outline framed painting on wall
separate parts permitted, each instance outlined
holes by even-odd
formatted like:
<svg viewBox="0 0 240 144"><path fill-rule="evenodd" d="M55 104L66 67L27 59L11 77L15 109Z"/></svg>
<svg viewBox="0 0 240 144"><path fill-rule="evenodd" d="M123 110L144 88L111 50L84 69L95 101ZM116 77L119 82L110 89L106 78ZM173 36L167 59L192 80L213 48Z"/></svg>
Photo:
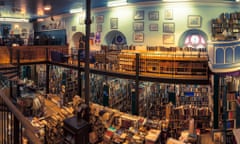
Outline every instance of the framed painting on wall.
<svg viewBox="0 0 240 144"><path fill-rule="evenodd" d="M110 21L110 25L111 29L118 29L118 18L111 18Z"/></svg>
<svg viewBox="0 0 240 144"><path fill-rule="evenodd" d="M140 10L136 11L136 12L134 16L134 20L144 20L144 10Z"/></svg>
<svg viewBox="0 0 240 144"><path fill-rule="evenodd" d="M174 42L174 34L163 34L163 44L173 44Z"/></svg>
<svg viewBox="0 0 240 144"><path fill-rule="evenodd" d="M159 19L159 11L150 11L148 14L148 16L149 20L154 21L160 20Z"/></svg>
<svg viewBox="0 0 240 144"><path fill-rule="evenodd" d="M175 24L172 22L168 22L170 23L163 23L163 32L166 33L174 33L175 29Z"/></svg>
<svg viewBox="0 0 240 144"><path fill-rule="evenodd" d="M194 28L201 27L201 16L197 15L189 15L188 18L188 27Z"/></svg>
<svg viewBox="0 0 240 144"><path fill-rule="evenodd" d="M97 24L97 32L102 32L102 24Z"/></svg>
<svg viewBox="0 0 240 144"><path fill-rule="evenodd" d="M104 21L104 16L102 15L98 15L100 16L96 16L96 23L103 23Z"/></svg>
<svg viewBox="0 0 240 144"><path fill-rule="evenodd" d="M134 32L133 35L133 41L136 42L144 42L144 33L142 32Z"/></svg>
<svg viewBox="0 0 240 144"><path fill-rule="evenodd" d="M133 30L136 31L144 31L144 22L134 22L133 25Z"/></svg>
<svg viewBox="0 0 240 144"><path fill-rule="evenodd" d="M72 31L75 32L76 30L76 26L72 26Z"/></svg>
<svg viewBox="0 0 240 144"><path fill-rule="evenodd" d="M153 23L149 25L149 30L152 31L158 31L158 24L157 23Z"/></svg>
<svg viewBox="0 0 240 144"><path fill-rule="evenodd" d="M164 19L167 20L173 20L173 10L171 9L166 9L164 12Z"/></svg>

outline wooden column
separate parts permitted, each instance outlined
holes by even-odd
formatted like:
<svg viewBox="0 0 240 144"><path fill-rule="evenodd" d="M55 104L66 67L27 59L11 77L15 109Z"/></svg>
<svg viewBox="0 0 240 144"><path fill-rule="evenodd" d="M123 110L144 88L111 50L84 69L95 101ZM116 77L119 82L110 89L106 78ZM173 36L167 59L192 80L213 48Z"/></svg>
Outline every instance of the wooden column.
<svg viewBox="0 0 240 144"><path fill-rule="evenodd" d="M80 56L81 50L78 50L78 56L77 54L78 58L78 94L81 98L82 96L82 81L80 67L80 60L81 60Z"/></svg>
<svg viewBox="0 0 240 144"><path fill-rule="evenodd" d="M218 117L219 113L218 110L218 106L219 96L218 98L219 92L219 77L218 75L214 75L214 93L213 98L214 102L213 109L214 115L213 119L214 117L213 122L213 127L214 129L218 129L219 125L218 127Z"/></svg>
<svg viewBox="0 0 240 144"><path fill-rule="evenodd" d="M49 68L50 66L48 62L49 62L49 55L48 51L49 53L48 48L46 48L46 62L47 60L46 69L46 94L49 94Z"/></svg>
<svg viewBox="0 0 240 144"><path fill-rule="evenodd" d="M91 24L91 0L86 0L86 18L85 22L86 28L86 34L85 45L86 43L85 52L85 102L89 107L89 98L90 94L89 77L90 70L89 69L90 59L89 61L90 51L90 47L89 42L90 38ZM89 110L88 112L88 116L87 120L89 123Z"/></svg>

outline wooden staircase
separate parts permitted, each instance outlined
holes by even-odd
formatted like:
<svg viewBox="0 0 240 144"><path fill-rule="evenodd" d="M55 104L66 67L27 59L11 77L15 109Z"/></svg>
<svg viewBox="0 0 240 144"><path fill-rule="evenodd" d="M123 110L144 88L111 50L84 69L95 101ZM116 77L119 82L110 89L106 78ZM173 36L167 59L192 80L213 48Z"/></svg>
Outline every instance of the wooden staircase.
<svg viewBox="0 0 240 144"><path fill-rule="evenodd" d="M18 76L18 67L14 65L10 64L0 64L0 74L1 78L2 78L12 81L18 81L19 77Z"/></svg>

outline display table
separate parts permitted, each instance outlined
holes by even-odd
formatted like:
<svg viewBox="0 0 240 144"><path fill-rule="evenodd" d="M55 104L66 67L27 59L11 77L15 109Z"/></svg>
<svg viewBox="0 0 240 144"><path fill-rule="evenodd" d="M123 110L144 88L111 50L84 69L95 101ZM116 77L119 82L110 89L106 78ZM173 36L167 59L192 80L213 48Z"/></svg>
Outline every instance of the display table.
<svg viewBox="0 0 240 144"><path fill-rule="evenodd" d="M64 124L63 128L64 132L64 137L65 135L64 141L65 143L78 144L88 144L89 142L89 138L90 126L86 121L82 120L77 120L77 117L75 116L68 118L64 120Z"/></svg>
<svg viewBox="0 0 240 144"><path fill-rule="evenodd" d="M159 130L154 129L150 129L147 135L145 136L146 144L154 144L159 143L159 138L161 131Z"/></svg>

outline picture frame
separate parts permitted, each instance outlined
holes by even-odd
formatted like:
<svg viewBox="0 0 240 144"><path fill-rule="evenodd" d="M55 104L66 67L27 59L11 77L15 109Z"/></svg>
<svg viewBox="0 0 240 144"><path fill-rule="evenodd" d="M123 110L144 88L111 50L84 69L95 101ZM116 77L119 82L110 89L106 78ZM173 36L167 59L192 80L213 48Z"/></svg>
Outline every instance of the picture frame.
<svg viewBox="0 0 240 144"><path fill-rule="evenodd" d="M133 25L133 30L136 31L144 31L144 22L134 22Z"/></svg>
<svg viewBox="0 0 240 144"><path fill-rule="evenodd" d="M174 39L174 34L163 34L163 44L174 44L175 38Z"/></svg>
<svg viewBox="0 0 240 144"><path fill-rule="evenodd" d="M111 29L118 29L118 18L111 18L110 21L110 25Z"/></svg>
<svg viewBox="0 0 240 144"><path fill-rule="evenodd" d="M218 144L223 143L223 132L219 130L215 131L213 131L213 142L217 144L220 143Z"/></svg>
<svg viewBox="0 0 240 144"><path fill-rule="evenodd" d="M102 24L97 24L97 32L102 32Z"/></svg>
<svg viewBox="0 0 240 144"><path fill-rule="evenodd" d="M197 28L201 27L201 16L197 15L188 15L188 20L187 24L188 22L188 27L193 28Z"/></svg>
<svg viewBox="0 0 240 144"><path fill-rule="evenodd" d="M72 26L72 31L75 32L76 30L76 26Z"/></svg>
<svg viewBox="0 0 240 144"><path fill-rule="evenodd" d="M175 31L175 23L171 22L169 22L165 23L167 22L163 23L163 32L166 33L174 33Z"/></svg>
<svg viewBox="0 0 240 144"><path fill-rule="evenodd" d="M96 16L96 23L104 23L104 16L103 15L100 15Z"/></svg>
<svg viewBox="0 0 240 144"><path fill-rule="evenodd" d="M144 20L144 10L138 10L135 12L134 19L135 20Z"/></svg>
<svg viewBox="0 0 240 144"><path fill-rule="evenodd" d="M159 11L150 11L148 14L148 19L151 21L158 21L159 19Z"/></svg>
<svg viewBox="0 0 240 144"><path fill-rule="evenodd" d="M164 12L164 19L167 20L173 20L173 10L171 9L166 9Z"/></svg>
<svg viewBox="0 0 240 144"><path fill-rule="evenodd" d="M158 31L158 24L156 23L151 23L153 24L149 24L149 31Z"/></svg>
<svg viewBox="0 0 240 144"><path fill-rule="evenodd" d="M134 32L133 35L133 41L136 42L144 42L144 33L142 32Z"/></svg>

